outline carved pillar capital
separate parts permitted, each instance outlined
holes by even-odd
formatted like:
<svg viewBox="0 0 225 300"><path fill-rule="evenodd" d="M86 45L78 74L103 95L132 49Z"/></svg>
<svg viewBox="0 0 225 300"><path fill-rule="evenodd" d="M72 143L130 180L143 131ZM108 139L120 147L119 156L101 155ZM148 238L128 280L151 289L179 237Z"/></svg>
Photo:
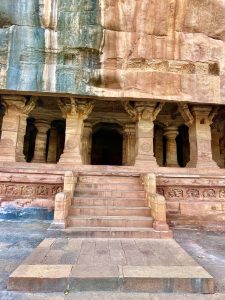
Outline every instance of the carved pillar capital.
<svg viewBox="0 0 225 300"><path fill-rule="evenodd" d="M2 104L4 105L6 114L7 113L12 112L15 114L23 114L27 116L35 107L36 105L37 97L32 97L28 100L27 98L23 96L13 95L5 95L1 97L2 99Z"/></svg>
<svg viewBox="0 0 225 300"><path fill-rule="evenodd" d="M169 126L167 127L166 127L164 131L164 135L167 139L172 140L170 139L175 140L178 134L179 134L178 129L176 126Z"/></svg>
<svg viewBox="0 0 225 300"><path fill-rule="evenodd" d="M68 98L70 99L58 99L58 103L59 107L63 114L63 117L66 118L70 117L77 118L84 120L86 119L93 109L94 105L94 101L93 100L89 100L77 99L73 97Z"/></svg>
<svg viewBox="0 0 225 300"><path fill-rule="evenodd" d="M153 122L154 121L164 105L164 103L162 102L160 103L148 101L137 101L133 103L132 103L128 101L124 101L123 104L125 109L130 116L132 120L136 121L140 120L151 121Z"/></svg>
<svg viewBox="0 0 225 300"><path fill-rule="evenodd" d="M46 134L48 130L49 130L51 126L50 127L50 122L46 120L42 119L42 120L37 119L39 120L35 120L35 126L38 131L38 133L45 134Z"/></svg>

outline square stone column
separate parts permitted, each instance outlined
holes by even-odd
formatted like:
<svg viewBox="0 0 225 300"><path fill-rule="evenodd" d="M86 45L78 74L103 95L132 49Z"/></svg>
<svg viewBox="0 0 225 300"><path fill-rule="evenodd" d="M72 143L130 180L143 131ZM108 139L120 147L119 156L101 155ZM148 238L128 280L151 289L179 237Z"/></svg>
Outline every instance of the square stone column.
<svg viewBox="0 0 225 300"><path fill-rule="evenodd" d="M187 166L189 167L206 168L218 168L218 166L212 158L211 132L211 127L210 127L214 115L213 114L212 106L193 106L191 110L194 119L191 125L189 125L189 130L190 152L190 161Z"/></svg>
<svg viewBox="0 0 225 300"><path fill-rule="evenodd" d="M153 142L154 136L154 121L161 110L164 104L165 103L160 103L149 101L136 101L133 106L130 102L123 102L125 109L131 117L131 119L136 121L136 149L135 166L147 169L150 167L154 167L158 166L156 162L156 158L154 156Z"/></svg>
<svg viewBox="0 0 225 300"><path fill-rule="evenodd" d="M24 138L26 131L26 127L27 123L26 122L29 112L35 108L36 99L32 97L29 101L23 96L8 95L6 96L2 96L2 101L5 108L5 113L2 122L2 131L0 145L0 161L9 162L21 162L25 161L25 157L23 152L24 142Z"/></svg>
<svg viewBox="0 0 225 300"><path fill-rule="evenodd" d="M222 156L220 145L220 141L221 135L220 129L218 124L214 124L211 126L212 130L212 144L211 142L212 148L212 154L213 160L217 163L219 167L223 168L224 166L224 162Z"/></svg>
<svg viewBox="0 0 225 300"><path fill-rule="evenodd" d="M93 101L82 100L73 98L70 98L69 101L63 101L59 99L58 103L63 114L66 119L66 125L65 142L64 151L60 158L59 163L64 164L83 165L82 158L82 152L81 154L82 146L82 140L84 125L84 121L88 116L91 112L93 108Z"/></svg>

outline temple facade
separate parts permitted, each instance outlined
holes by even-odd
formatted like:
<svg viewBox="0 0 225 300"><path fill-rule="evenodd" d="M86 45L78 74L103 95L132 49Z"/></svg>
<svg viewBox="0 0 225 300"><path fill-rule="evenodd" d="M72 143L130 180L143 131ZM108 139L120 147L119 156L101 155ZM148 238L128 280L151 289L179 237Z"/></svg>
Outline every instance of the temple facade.
<svg viewBox="0 0 225 300"><path fill-rule="evenodd" d="M2 162L20 162L65 165L63 164L71 164L75 166L88 165L128 166L141 167L147 171L153 168L165 167L186 168L212 168L216 170L225 168L225 133L224 129L225 123L225 111L222 106L214 105L199 105L183 103L168 103L151 100L147 101L108 101L68 97L63 98L13 95L1 95L1 147L0 158Z"/></svg>
<svg viewBox="0 0 225 300"><path fill-rule="evenodd" d="M224 55L225 51L224 18L225 5L220 1L165 0L145 1L123 1L91 0L87 1L27 0L0 2L0 218L18 218L37 217L54 219L52 229L61 230L68 227L77 228L119 228L126 227L153 228L155 234L171 236L168 225L202 226L223 231L225 222L225 76Z"/></svg>

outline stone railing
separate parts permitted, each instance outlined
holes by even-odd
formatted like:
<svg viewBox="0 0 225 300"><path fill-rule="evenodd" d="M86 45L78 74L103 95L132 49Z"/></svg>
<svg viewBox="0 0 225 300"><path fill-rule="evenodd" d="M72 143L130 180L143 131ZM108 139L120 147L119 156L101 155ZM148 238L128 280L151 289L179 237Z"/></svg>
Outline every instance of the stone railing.
<svg viewBox="0 0 225 300"><path fill-rule="evenodd" d="M153 219L153 227L155 230L162 231L168 231L169 227L166 221L166 202L164 196L157 194L156 187L156 178L155 174L150 173L141 175L142 182L144 186L144 188L148 202L148 204L151 209L151 215Z"/></svg>
<svg viewBox="0 0 225 300"><path fill-rule="evenodd" d="M75 173L71 171L67 171L66 173L65 171L63 192L56 194L55 199L55 207L54 216L53 227L56 228L62 229L67 227L67 219L71 205L74 194L75 189L78 179L78 174Z"/></svg>

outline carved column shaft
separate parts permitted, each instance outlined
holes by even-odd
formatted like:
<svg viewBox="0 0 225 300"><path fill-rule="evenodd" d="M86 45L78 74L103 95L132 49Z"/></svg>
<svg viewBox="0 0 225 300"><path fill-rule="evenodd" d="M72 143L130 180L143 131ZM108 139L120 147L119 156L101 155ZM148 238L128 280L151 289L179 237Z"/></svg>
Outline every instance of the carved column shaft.
<svg viewBox="0 0 225 300"><path fill-rule="evenodd" d="M57 159L57 131L55 127L51 127L49 137L48 149L47 162L50 163L56 163Z"/></svg>
<svg viewBox="0 0 225 300"><path fill-rule="evenodd" d="M92 139L92 127L90 123L85 123L83 132L82 141L82 156L83 164L87 165L91 164L91 157Z"/></svg>
<svg viewBox="0 0 225 300"><path fill-rule="evenodd" d="M124 106L126 110L129 114L131 116L132 120L136 120L136 149L135 166L146 168L151 167L156 167L157 165L156 160L154 156L153 142L154 134L154 121L162 108L163 103L159 103L147 101L145 102L140 101L135 103L133 107L129 102L124 102Z"/></svg>
<svg viewBox="0 0 225 300"><path fill-rule="evenodd" d="M166 144L166 166L171 167L177 167L179 166L177 158L177 149L176 138L178 134L178 129L179 128L172 126L165 128L164 136L165 136L167 141Z"/></svg>
<svg viewBox="0 0 225 300"><path fill-rule="evenodd" d="M188 167L218 167L216 163L213 161L212 156L211 134L211 130L210 125L211 125L210 114L212 110L212 106L194 106L191 111L194 118L193 123L189 127L190 154L190 162L188 163Z"/></svg>
<svg viewBox="0 0 225 300"><path fill-rule="evenodd" d="M47 137L47 132L50 128L50 125L48 121L44 120L38 120L35 122L35 126L38 132L37 132L35 144L34 156L32 162L37 163L45 163L46 161L46 155Z"/></svg>
<svg viewBox="0 0 225 300"><path fill-rule="evenodd" d="M153 124L154 117L153 117L156 104L154 103L141 103L137 102L136 107L138 115L138 120L136 124L136 153L135 166L145 167L148 166L157 166L156 160L154 156L153 142L154 134L154 122Z"/></svg>
<svg viewBox="0 0 225 300"><path fill-rule="evenodd" d="M163 166L164 161L163 160L163 129L160 128L155 131L155 135L154 138L155 143L154 147L155 151L154 150L155 154L156 160L159 166Z"/></svg>
<svg viewBox="0 0 225 300"><path fill-rule="evenodd" d="M134 125L129 124L125 126L123 134L123 165L130 165L130 166L134 164L135 156L135 151L136 137L136 133Z"/></svg>
<svg viewBox="0 0 225 300"><path fill-rule="evenodd" d="M71 102L65 106L62 102L59 102L60 107L66 118L66 123L65 142L64 151L60 158L59 163L66 164L71 164L82 165L82 156L81 152L82 144L82 140L84 125L84 121L92 110L93 108L93 101L89 101L74 99L76 98L70 98Z"/></svg>

